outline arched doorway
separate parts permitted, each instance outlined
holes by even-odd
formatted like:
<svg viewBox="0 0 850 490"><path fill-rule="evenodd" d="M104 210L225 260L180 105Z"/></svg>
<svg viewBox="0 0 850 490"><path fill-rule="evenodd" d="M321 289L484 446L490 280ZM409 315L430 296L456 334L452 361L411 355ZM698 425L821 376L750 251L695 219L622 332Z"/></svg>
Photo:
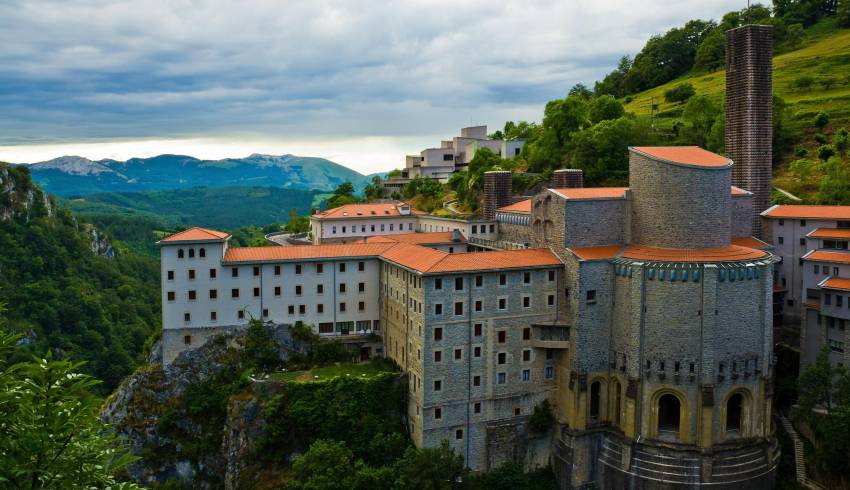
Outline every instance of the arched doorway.
<svg viewBox="0 0 850 490"><path fill-rule="evenodd" d="M598 416L600 415L601 395L600 396L601 385L599 381L591 383L590 396L590 420L593 424L599 422L600 417Z"/></svg>
<svg viewBox="0 0 850 490"><path fill-rule="evenodd" d="M743 412L743 397L741 393L735 393L728 399L726 409L726 432L730 435L741 435Z"/></svg>
<svg viewBox="0 0 850 490"><path fill-rule="evenodd" d="M659 438L666 439L678 439L679 430L680 430L681 403L677 397L669 393L661 396L658 402L658 432Z"/></svg>
<svg viewBox="0 0 850 490"><path fill-rule="evenodd" d="M621 421L622 419L622 388L620 383L616 379L612 384L614 403L613 411L611 420L618 426L622 425Z"/></svg>

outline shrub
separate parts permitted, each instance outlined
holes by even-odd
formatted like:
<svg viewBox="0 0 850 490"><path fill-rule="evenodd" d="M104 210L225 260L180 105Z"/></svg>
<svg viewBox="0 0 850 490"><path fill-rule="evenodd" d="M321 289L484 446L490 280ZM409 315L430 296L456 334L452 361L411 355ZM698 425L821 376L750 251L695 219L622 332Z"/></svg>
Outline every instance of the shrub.
<svg viewBox="0 0 850 490"><path fill-rule="evenodd" d="M818 148L818 157L823 161L828 161L831 157L835 155L835 150L832 146L828 145L823 145Z"/></svg>
<svg viewBox="0 0 850 490"><path fill-rule="evenodd" d="M810 89L813 85L815 81L814 77L808 76L803 76L794 80L791 84L792 88L801 89L799 90L806 89Z"/></svg>
<svg viewBox="0 0 850 490"><path fill-rule="evenodd" d="M805 147L800 146L796 148L795 152L795 156L799 158L803 158L803 157L807 156L808 152Z"/></svg>
<svg viewBox="0 0 850 490"><path fill-rule="evenodd" d="M815 127L822 131L825 126L829 123L830 118L828 113L824 112L820 112L815 116L814 123Z"/></svg>
<svg viewBox="0 0 850 490"><path fill-rule="evenodd" d="M695 95L695 88L689 83L683 83L685 84L680 84L669 90L664 93L665 100L672 103L675 102L683 103Z"/></svg>
<svg viewBox="0 0 850 490"><path fill-rule="evenodd" d="M534 407L532 414L529 419L529 427L533 432L542 433L550 429L555 422L555 418L548 400L547 398Z"/></svg>
<svg viewBox="0 0 850 490"><path fill-rule="evenodd" d="M850 145L850 135L848 135L848 130L844 128L840 128L835 134L833 140L833 146L836 151L840 154L845 153Z"/></svg>
<svg viewBox="0 0 850 490"><path fill-rule="evenodd" d="M822 133L816 133L814 137L815 141L821 144L825 144L828 142L828 138Z"/></svg>

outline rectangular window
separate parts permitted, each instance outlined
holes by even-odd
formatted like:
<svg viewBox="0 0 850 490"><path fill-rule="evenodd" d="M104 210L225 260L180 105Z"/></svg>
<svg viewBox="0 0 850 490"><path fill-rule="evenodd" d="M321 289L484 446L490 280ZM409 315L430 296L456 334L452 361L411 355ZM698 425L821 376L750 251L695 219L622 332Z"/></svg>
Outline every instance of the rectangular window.
<svg viewBox="0 0 850 490"><path fill-rule="evenodd" d="M321 295L322 294L324 289L322 284L318 284L316 288L316 290L317 294Z"/></svg>
<svg viewBox="0 0 850 490"><path fill-rule="evenodd" d="M184 338L184 344L186 345L190 345L191 343L191 336L189 335L185 335Z"/></svg>
<svg viewBox="0 0 850 490"><path fill-rule="evenodd" d="M455 278L455 290L458 291L462 291L463 289L463 279L462 277L459 277Z"/></svg>
<svg viewBox="0 0 850 490"><path fill-rule="evenodd" d="M435 278L434 283L434 289L437 290L441 290L442 288L442 279L440 278Z"/></svg>
<svg viewBox="0 0 850 490"><path fill-rule="evenodd" d="M481 412L481 402L475 402L474 405L474 413L476 414L480 414Z"/></svg>
<svg viewBox="0 0 850 490"><path fill-rule="evenodd" d="M522 336L523 340L530 340L531 336L531 329L528 327L524 327Z"/></svg>
<svg viewBox="0 0 850 490"><path fill-rule="evenodd" d="M300 306L299 304L299 314L302 315L306 313L306 305L301 304Z"/></svg>
<svg viewBox="0 0 850 490"><path fill-rule="evenodd" d="M344 262L340 262L339 265L339 272L343 273L346 272L346 263Z"/></svg>
<svg viewBox="0 0 850 490"><path fill-rule="evenodd" d="M499 298L498 301L498 309L501 310L505 310L506 308L506 298Z"/></svg>
<svg viewBox="0 0 850 490"><path fill-rule="evenodd" d="M300 285L296 285L295 288L295 292L296 296L298 296L302 295L302 286Z"/></svg>
<svg viewBox="0 0 850 490"><path fill-rule="evenodd" d="M317 313L322 314L324 311L324 306L322 303L318 303L320 304L317 304Z"/></svg>
<svg viewBox="0 0 850 490"><path fill-rule="evenodd" d="M805 246L806 244L806 239L804 238L800 238L799 242L801 246Z"/></svg>
<svg viewBox="0 0 850 490"><path fill-rule="evenodd" d="M437 407L438 408L434 408L434 419L437 420L441 420L442 416L442 412L441 408Z"/></svg>
<svg viewBox="0 0 850 490"><path fill-rule="evenodd" d="M193 269L189 269L188 272L188 279L190 280L194 280L195 278L195 270Z"/></svg>
<svg viewBox="0 0 850 490"><path fill-rule="evenodd" d="M586 291L586 302L589 303L595 303L596 301L596 291L594 290L590 290Z"/></svg>
<svg viewBox="0 0 850 490"><path fill-rule="evenodd" d="M435 350L433 354L433 358L435 363L438 363L442 361L442 351L438 350Z"/></svg>
<svg viewBox="0 0 850 490"><path fill-rule="evenodd" d="M169 270L168 272L167 270L167 279L170 280L174 280L174 272L173 270Z"/></svg>
<svg viewBox="0 0 850 490"><path fill-rule="evenodd" d="M530 362L531 360L531 350L529 349L524 349L522 352L522 360L525 362Z"/></svg>
<svg viewBox="0 0 850 490"><path fill-rule="evenodd" d="M274 295L278 297L281 296L281 287L279 286L275 286L274 289Z"/></svg>
<svg viewBox="0 0 850 490"><path fill-rule="evenodd" d="M506 364L506 353L499 353L497 357L497 364L501 365Z"/></svg>
<svg viewBox="0 0 850 490"><path fill-rule="evenodd" d="M778 243L780 244L784 244L784 237L780 236L778 238Z"/></svg>
<svg viewBox="0 0 850 490"><path fill-rule="evenodd" d="M481 382L481 378L480 375L477 375L473 377L473 386L477 387L480 386Z"/></svg>
<svg viewBox="0 0 850 490"><path fill-rule="evenodd" d="M820 267L818 264L814 264L813 269L814 270L814 274L820 274Z"/></svg>
<svg viewBox="0 0 850 490"><path fill-rule="evenodd" d="M234 278L238 277L239 273L238 268L236 267L232 267L231 270L231 276Z"/></svg>
<svg viewBox="0 0 850 490"><path fill-rule="evenodd" d="M524 296L523 299L523 307L526 308L530 308L531 306L531 298L528 296Z"/></svg>
<svg viewBox="0 0 850 490"><path fill-rule="evenodd" d="M475 303L475 311L478 312L482 311L482 301L480 300L476 300Z"/></svg>
<svg viewBox="0 0 850 490"><path fill-rule="evenodd" d="M167 300L170 301L175 301L175 292L173 291L168 291L167 294Z"/></svg>
<svg viewBox="0 0 850 490"><path fill-rule="evenodd" d="M290 315L294 315L295 311L295 309L294 305L288 305L288 314Z"/></svg>
<svg viewBox="0 0 850 490"><path fill-rule="evenodd" d="M281 273L281 266L279 265L275 265L274 268L274 275L279 276Z"/></svg>
<svg viewBox="0 0 850 490"><path fill-rule="evenodd" d="M259 276L260 274L260 267L258 266L254 266L253 269L253 275L255 276Z"/></svg>
<svg viewBox="0 0 850 490"><path fill-rule="evenodd" d="M483 285L483 276L479 275L476 275L475 278L475 286L478 287L482 287Z"/></svg>
<svg viewBox="0 0 850 490"><path fill-rule="evenodd" d="M456 429L455 432L455 439L458 440L462 440L463 438L463 429Z"/></svg>
<svg viewBox="0 0 850 490"><path fill-rule="evenodd" d="M238 310L237 313L237 318L240 319L244 319L245 315L244 314L244 310Z"/></svg>
<svg viewBox="0 0 850 490"><path fill-rule="evenodd" d="M239 289L237 288L233 288L231 291L231 297L234 298L239 298Z"/></svg>
<svg viewBox="0 0 850 490"><path fill-rule="evenodd" d="M478 230L478 229L477 225L472 225L471 230L471 234L477 234Z"/></svg>
<svg viewBox="0 0 850 490"><path fill-rule="evenodd" d="M436 315L442 315L442 304L437 303L437 304L434 305L434 310Z"/></svg>
<svg viewBox="0 0 850 490"><path fill-rule="evenodd" d="M544 370L544 378L547 379L552 379L553 377L553 367L551 366L546 366Z"/></svg>
<svg viewBox="0 0 850 490"><path fill-rule="evenodd" d="M346 291L346 284L344 283L340 283L339 286L339 292L341 293L345 293Z"/></svg>
<svg viewBox="0 0 850 490"><path fill-rule="evenodd" d="M358 264L358 271L362 272L365 271L365 262L363 261L359 261ZM362 231L365 231L365 227L364 230Z"/></svg>
<svg viewBox="0 0 850 490"><path fill-rule="evenodd" d="M522 381L526 382L529 381L530 381L530 369L523 369L522 372Z"/></svg>
<svg viewBox="0 0 850 490"><path fill-rule="evenodd" d="M267 309L263 309L263 313L262 311L263 317L267 318L269 315L269 310Z"/></svg>
<svg viewBox="0 0 850 490"><path fill-rule="evenodd" d="M456 348L454 351L454 358L455 360L459 360L462 359L462 349Z"/></svg>
<svg viewBox="0 0 850 490"><path fill-rule="evenodd" d="M553 294L549 294L547 297L547 305L550 306L554 306L554 303L555 297Z"/></svg>
<svg viewBox="0 0 850 490"><path fill-rule="evenodd" d="M554 270L550 270L549 272L548 270L548 281L551 282L555 281L555 279L556 275Z"/></svg>
<svg viewBox="0 0 850 490"><path fill-rule="evenodd" d="M441 380L434 380L433 384L434 388L434 392L440 392L442 387L442 383Z"/></svg>
<svg viewBox="0 0 850 490"><path fill-rule="evenodd" d="M184 322L189 322L191 321L191 317L190 313L184 313Z"/></svg>
<svg viewBox="0 0 850 490"><path fill-rule="evenodd" d="M457 316L463 315L463 302L455 302L454 305L454 314Z"/></svg>
<svg viewBox="0 0 850 490"><path fill-rule="evenodd" d="M217 276L217 270L215 269L210 269L209 271L209 275L210 279L215 279Z"/></svg>
<svg viewBox="0 0 850 490"><path fill-rule="evenodd" d="M497 384L503 385L501 384L506 384L506 373L502 372L498 373L497 374Z"/></svg>
<svg viewBox="0 0 850 490"><path fill-rule="evenodd" d="M340 302L339 305L339 311L341 312L345 312L346 310L346 303L344 302Z"/></svg>
<svg viewBox="0 0 850 490"><path fill-rule="evenodd" d="M505 274L500 274L499 277L499 285L501 286L505 286L507 283L507 275Z"/></svg>
<svg viewBox="0 0 850 490"><path fill-rule="evenodd" d="M362 293L365 292L366 288L366 286L364 282L360 282L359 284L358 282L358 292Z"/></svg>
<svg viewBox="0 0 850 490"><path fill-rule="evenodd" d="M334 331L334 324L330 322L326 322L324 323L320 323L319 326L319 333L326 334L333 333Z"/></svg>
<svg viewBox="0 0 850 490"><path fill-rule="evenodd" d="M213 322L217 321L217 312L213 311L211 311L210 314L210 321Z"/></svg>
<svg viewBox="0 0 850 490"><path fill-rule="evenodd" d="M481 356L481 348L480 346L476 346L473 350L473 357L478 358L482 357Z"/></svg>
<svg viewBox="0 0 850 490"><path fill-rule="evenodd" d="M253 296L255 297L259 297L260 295L260 289L259 287L255 287L254 289L253 287Z"/></svg>
<svg viewBox="0 0 850 490"><path fill-rule="evenodd" d="M434 341L438 341L442 340L443 336L443 332L442 327L435 327L433 331L433 335Z"/></svg>
<svg viewBox="0 0 850 490"><path fill-rule="evenodd" d="M506 332L505 330L501 330L497 332L498 343L502 344L506 342Z"/></svg>
<svg viewBox="0 0 850 490"><path fill-rule="evenodd" d="M474 335L477 336L481 336L482 334L483 327L481 323L478 323L474 324Z"/></svg>
<svg viewBox="0 0 850 490"><path fill-rule="evenodd" d="M364 311L365 309L365 302L361 301L358 304L358 310L360 311Z"/></svg>
<svg viewBox="0 0 850 490"><path fill-rule="evenodd" d="M217 299L217 290L215 289L210 289L209 292L209 299L213 300L216 299Z"/></svg>
<svg viewBox="0 0 850 490"><path fill-rule="evenodd" d="M295 274L298 275L302 274L302 265L300 264L296 264L295 267ZM317 268L318 270L318 265ZM320 263L319 265L321 265Z"/></svg>
<svg viewBox="0 0 850 490"><path fill-rule="evenodd" d="M530 284L531 282L531 273L529 272L524 272L523 275L523 283L526 284Z"/></svg>

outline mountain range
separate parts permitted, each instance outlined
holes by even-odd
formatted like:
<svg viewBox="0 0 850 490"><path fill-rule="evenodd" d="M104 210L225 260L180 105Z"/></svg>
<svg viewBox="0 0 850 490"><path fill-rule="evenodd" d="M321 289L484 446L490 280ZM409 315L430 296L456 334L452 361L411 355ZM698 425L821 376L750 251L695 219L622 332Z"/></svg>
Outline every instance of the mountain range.
<svg viewBox="0 0 850 490"><path fill-rule="evenodd" d="M350 181L359 191L367 182L369 177L326 159L313 157L302 157L291 155L273 155L253 154L245 158L232 158L217 160L203 160L189 156L165 154L149 158L134 158L124 161L108 159L94 161L78 156L64 156L51 160L27 165L34 181L49 193L61 196L81 196L106 192L140 192L209 187L274 187L307 190L330 191L345 181Z"/></svg>

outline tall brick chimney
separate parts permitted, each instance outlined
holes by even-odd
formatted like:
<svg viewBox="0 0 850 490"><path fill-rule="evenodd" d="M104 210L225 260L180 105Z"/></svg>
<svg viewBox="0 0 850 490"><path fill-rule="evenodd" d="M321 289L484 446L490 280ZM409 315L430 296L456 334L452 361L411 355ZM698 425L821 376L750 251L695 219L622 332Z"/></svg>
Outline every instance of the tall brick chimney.
<svg viewBox="0 0 850 490"><path fill-rule="evenodd" d="M511 204L512 175L510 171L489 171L484 173L484 191L483 214L484 219L491 220L495 219L495 211L499 208Z"/></svg>
<svg viewBox="0 0 850 490"><path fill-rule="evenodd" d="M753 193L752 228L754 236L761 237L761 222L760 213L768 208L771 202L772 152L772 27L763 25L746 25L726 32L726 69L725 140L726 154L733 162L732 184Z"/></svg>
<svg viewBox="0 0 850 490"><path fill-rule="evenodd" d="M561 169L553 171L553 174L551 186L553 188L579 188L583 187L583 171L580 169Z"/></svg>

